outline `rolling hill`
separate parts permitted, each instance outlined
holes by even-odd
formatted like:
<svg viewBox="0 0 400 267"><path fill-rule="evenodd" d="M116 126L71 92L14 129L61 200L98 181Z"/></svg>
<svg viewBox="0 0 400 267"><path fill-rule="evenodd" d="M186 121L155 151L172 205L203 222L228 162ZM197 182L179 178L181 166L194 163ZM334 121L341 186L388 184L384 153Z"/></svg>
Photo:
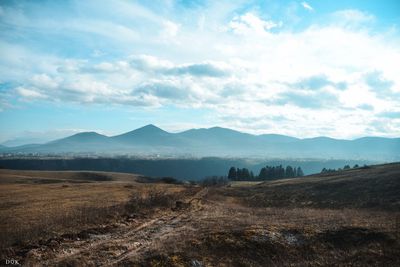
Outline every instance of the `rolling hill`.
<svg viewBox="0 0 400 267"><path fill-rule="evenodd" d="M307 176L300 178L284 179L264 182L252 187L236 187L231 189L229 195L242 198L248 205L260 207L271 207L311 208L330 208L334 209L347 208L386 210L400 211L400 197L398 193L400 192L400 163L390 163L392 164L374 165L360 168L328 173L321 173Z"/></svg>
<svg viewBox="0 0 400 267"><path fill-rule="evenodd" d="M28 145L13 147L4 147L0 150L7 153L87 153L116 154L178 156L186 156L201 157L208 156L231 157L298 158L350 159L359 159L381 161L395 161L400 159L400 138L365 137L353 140L344 140L322 137L300 139L288 136L271 134L254 135L219 127L204 129L193 129L177 133L169 133L151 124L143 127L120 135L109 137L93 132L85 132L40 145Z"/></svg>
<svg viewBox="0 0 400 267"><path fill-rule="evenodd" d="M16 259L23 266L37 266L39 261L44 266L256 266L400 266L399 220L400 204L400 163L395 163L309 176L298 179L286 179L245 184L236 181L226 185L206 186L187 184L150 183L138 180L139 176L121 173L79 171L65 172L0 170L1 202L0 217L9 219L0 221L0 257Z"/></svg>

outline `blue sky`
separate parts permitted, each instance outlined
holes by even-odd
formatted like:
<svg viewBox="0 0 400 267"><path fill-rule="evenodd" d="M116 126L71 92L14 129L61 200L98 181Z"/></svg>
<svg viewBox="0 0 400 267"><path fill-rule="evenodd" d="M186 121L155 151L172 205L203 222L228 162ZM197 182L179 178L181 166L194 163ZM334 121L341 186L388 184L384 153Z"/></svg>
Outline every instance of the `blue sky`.
<svg viewBox="0 0 400 267"><path fill-rule="evenodd" d="M220 126L256 134L276 133L302 137L327 136L350 139L365 136L400 137L400 2L396 0L320 1L199 1L14 1L2 0L0 4L0 141L31 136L45 141L82 131L96 131L109 135L118 134L151 123L170 131L178 131L192 128Z"/></svg>

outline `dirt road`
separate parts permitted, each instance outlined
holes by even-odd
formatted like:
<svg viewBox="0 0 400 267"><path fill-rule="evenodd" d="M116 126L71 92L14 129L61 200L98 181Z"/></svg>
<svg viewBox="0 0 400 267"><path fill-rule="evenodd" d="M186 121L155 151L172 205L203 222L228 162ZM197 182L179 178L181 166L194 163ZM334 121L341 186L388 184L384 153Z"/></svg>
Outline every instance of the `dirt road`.
<svg viewBox="0 0 400 267"><path fill-rule="evenodd" d="M204 198L209 189L204 188L191 197L182 201L187 207L175 210L167 209L159 212L152 217L146 220L136 219L131 219L120 223L108 232L96 233L90 233L84 238L67 238L51 241L46 245L31 250L27 254L24 265L29 266L35 266L39 265L48 266L66 265L73 266L113 266L124 265L123 262L127 260L134 261L144 255L147 251L152 250L163 245L166 240L184 232L196 231L190 225L192 220L197 217L196 213L201 213L206 205Z"/></svg>
<svg viewBox="0 0 400 267"><path fill-rule="evenodd" d="M256 185L222 186L205 187L184 185L134 184L129 187L117 184L98 184L94 200L111 201L106 192L126 190L118 197L124 201L113 207L112 213L103 213L101 208L91 218L90 223L82 224L83 220L72 221L59 231L65 221L60 221L60 227L46 227L46 221L41 222L43 229L43 240L29 236L33 231L18 232L17 238L26 233L26 239L33 242L20 242L3 250L8 259L15 259L27 266L188 266L192 267L231 266L400 266L399 220L400 216L398 209L399 183L397 167L390 165L382 171L380 167L324 174L322 177L312 176L296 180L271 181ZM38 201L40 208L25 203L24 210L35 214L58 214L66 210L54 210L48 213L46 204L52 201L60 201L55 194L72 188L68 201L77 200L82 201L82 196L88 189L95 190L90 186L58 186L40 188L31 202ZM30 194L24 193L15 198L5 197L7 209L14 211L19 200ZM47 192L52 187L54 197L40 202L40 196ZM39 185L32 185L28 189L32 192ZM22 217L22 212L17 214L29 222L29 216ZM9 225L18 230L19 223ZM71 215L58 218L76 218ZM21 219L12 222L25 223ZM73 234L71 229L80 232ZM55 239L47 240L52 235Z"/></svg>

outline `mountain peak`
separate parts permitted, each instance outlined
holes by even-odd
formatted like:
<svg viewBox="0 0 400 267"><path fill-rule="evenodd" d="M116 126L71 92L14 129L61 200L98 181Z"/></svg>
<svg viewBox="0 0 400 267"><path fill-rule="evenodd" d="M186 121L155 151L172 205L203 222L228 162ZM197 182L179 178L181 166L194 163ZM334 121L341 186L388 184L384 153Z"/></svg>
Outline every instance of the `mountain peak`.
<svg viewBox="0 0 400 267"><path fill-rule="evenodd" d="M68 139L72 140L72 139L76 140L81 139L79 140L94 139L92 138L100 139L107 138L107 137L96 132L92 131L90 132L81 132L65 138L63 139Z"/></svg>
<svg viewBox="0 0 400 267"><path fill-rule="evenodd" d="M138 128L139 129L149 129L162 130L162 129L158 127L153 124L150 124L146 125L142 127Z"/></svg>
<svg viewBox="0 0 400 267"><path fill-rule="evenodd" d="M149 124L142 127L136 129L130 132L136 132L153 133L167 133L167 132L160 128L152 124Z"/></svg>
<svg viewBox="0 0 400 267"><path fill-rule="evenodd" d="M112 137L113 138L122 141L130 141L134 140L132 138L139 140L150 140L150 139L155 137L159 138L164 137L169 135L171 134L163 130L152 124L148 124L148 125L142 127L123 134Z"/></svg>
<svg viewBox="0 0 400 267"><path fill-rule="evenodd" d="M216 126L208 128L208 130L212 130L225 131L225 130L234 131L234 130L226 128L224 128L219 126Z"/></svg>
<svg viewBox="0 0 400 267"><path fill-rule="evenodd" d="M105 141L109 138L108 137L92 131L93 132L83 132L77 133L73 135L60 139L55 140L47 143L45 144L56 144L65 142L74 142L72 143L79 142L100 142Z"/></svg>
<svg viewBox="0 0 400 267"><path fill-rule="evenodd" d="M99 133L92 131L88 131L90 132L82 132L72 135L75 136L98 136L101 134L97 134Z"/></svg>

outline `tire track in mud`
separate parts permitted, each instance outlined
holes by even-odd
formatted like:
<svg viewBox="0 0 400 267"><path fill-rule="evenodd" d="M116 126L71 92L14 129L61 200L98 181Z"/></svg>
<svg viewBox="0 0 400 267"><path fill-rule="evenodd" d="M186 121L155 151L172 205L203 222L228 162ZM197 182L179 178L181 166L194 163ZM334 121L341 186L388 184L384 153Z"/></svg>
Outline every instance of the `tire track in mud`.
<svg viewBox="0 0 400 267"><path fill-rule="evenodd" d="M157 217L144 222L132 229L129 225L112 232L100 235L93 235L87 240L82 240L64 241L60 243L57 250L48 248L44 249L33 250L27 258L24 265L29 266L36 266L35 262L44 266L56 266L68 262L78 261L83 265L110 266L114 266L127 259L137 259L145 252L160 244L169 236L178 233L177 229L184 227L193 219L193 213L200 211L203 207L202 201L208 192L208 188L203 188L190 198L184 203L189 203L188 207L181 210L164 212L155 216Z"/></svg>
<svg viewBox="0 0 400 267"><path fill-rule="evenodd" d="M111 266L115 265L124 260L129 258L133 258L150 247L155 240L159 240L163 238L167 234L175 231L180 226L185 226L188 222L181 220L186 218L190 220L190 217L188 213L192 213L202 208L201 202L208 192L208 188L205 188L195 194L188 202L190 205L189 210L181 211L178 215L167 218L161 218L152 224L162 221L167 222L162 227L155 232L155 234L150 237L150 242L136 249L131 250L123 253L118 256L114 261L110 263ZM146 229L151 231L151 228Z"/></svg>

